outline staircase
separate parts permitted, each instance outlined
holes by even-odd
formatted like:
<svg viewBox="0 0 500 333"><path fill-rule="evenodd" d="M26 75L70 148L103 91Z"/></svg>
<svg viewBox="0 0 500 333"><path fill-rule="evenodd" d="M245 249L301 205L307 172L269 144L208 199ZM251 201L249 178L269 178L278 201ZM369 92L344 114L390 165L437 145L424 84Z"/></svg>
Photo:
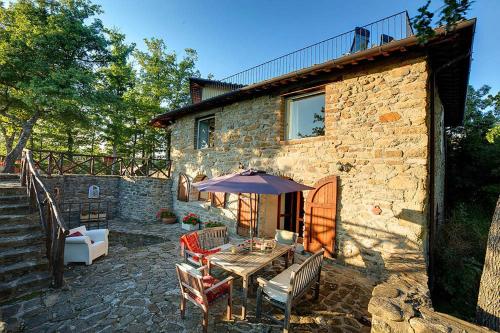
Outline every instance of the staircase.
<svg viewBox="0 0 500 333"><path fill-rule="evenodd" d="M45 241L37 214L30 214L30 210L26 188L20 186L19 175L0 174L0 304L10 302L22 298L27 298L43 288L50 286L51 278L48 272L48 261L45 256Z"/></svg>

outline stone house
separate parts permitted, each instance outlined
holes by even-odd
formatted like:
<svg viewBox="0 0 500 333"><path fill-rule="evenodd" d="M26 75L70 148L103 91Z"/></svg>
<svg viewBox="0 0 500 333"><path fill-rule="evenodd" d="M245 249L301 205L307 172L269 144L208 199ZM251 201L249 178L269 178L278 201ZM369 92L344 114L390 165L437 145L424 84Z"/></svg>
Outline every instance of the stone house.
<svg viewBox="0 0 500 333"><path fill-rule="evenodd" d="M361 28L355 28L351 50L333 59L249 84L193 78L191 84L192 104L160 115L151 121L153 126L168 128L171 134L171 144L173 209L180 218L189 212L198 213L203 221L219 221L229 226L231 232L246 234L249 227L249 208L248 194L199 193L190 183L235 172L243 168L255 168L315 187L313 191L276 196L262 195L257 203L259 236L272 237L277 228L298 231L307 252L323 246L330 255L345 263L363 267L374 272L383 272L386 260L394 253L404 251L421 253L429 259L437 226L443 218L445 182L445 127L459 124L463 117L470 66L475 20L462 21L451 32L441 28L436 29L436 36L423 46L412 33L397 39L381 40L380 45L359 46Z"/></svg>

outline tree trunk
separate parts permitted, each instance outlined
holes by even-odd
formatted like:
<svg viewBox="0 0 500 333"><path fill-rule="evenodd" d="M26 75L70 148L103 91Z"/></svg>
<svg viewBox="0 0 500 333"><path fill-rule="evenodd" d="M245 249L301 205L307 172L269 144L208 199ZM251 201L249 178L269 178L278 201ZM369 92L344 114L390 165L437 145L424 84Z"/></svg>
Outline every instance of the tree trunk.
<svg viewBox="0 0 500 333"><path fill-rule="evenodd" d="M15 161L20 159L22 151L26 145L30 137L33 128L36 122L40 116L40 112L37 111L28 121L23 124L20 136L18 141L16 145L7 155L5 159L5 164L3 172L8 173L13 173L15 170Z"/></svg>
<svg viewBox="0 0 500 333"><path fill-rule="evenodd" d="M499 197L493 217L488 237L486 253L479 291L476 316L477 323L487 327L496 331L500 331L500 197Z"/></svg>

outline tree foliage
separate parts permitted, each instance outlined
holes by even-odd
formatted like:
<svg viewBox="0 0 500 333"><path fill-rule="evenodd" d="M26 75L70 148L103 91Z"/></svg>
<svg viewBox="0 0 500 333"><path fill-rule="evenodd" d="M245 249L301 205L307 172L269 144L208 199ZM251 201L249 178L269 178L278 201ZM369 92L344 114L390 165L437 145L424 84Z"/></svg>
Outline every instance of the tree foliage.
<svg viewBox="0 0 500 333"><path fill-rule="evenodd" d="M444 0L444 5L440 8L439 19L437 23L438 26L445 26L448 31L452 30L456 23L466 18L466 15L470 8L473 2L472 0ZM418 38L420 43L425 43L436 34L432 26L433 19L435 14L429 10L431 4L431 0L427 0L425 4L418 9L418 13L412 20L412 24L417 33Z"/></svg>
<svg viewBox="0 0 500 333"><path fill-rule="evenodd" d="M475 89L469 85L463 126L447 129L447 167L446 171L447 183L446 199L448 212L447 221L439 235L436 257L436 280L434 304L438 310L448 312L468 320L473 320L475 315L476 302L484 259L487 236L495 204L500 192L500 141L489 142L487 134L497 127L500 120L500 112L498 100L500 96L498 91L494 96L489 85Z"/></svg>
<svg viewBox="0 0 500 333"><path fill-rule="evenodd" d="M145 157L165 153L168 142L165 132L151 128L148 123L152 117L167 110L189 103L189 77L200 75L196 69L197 53L191 49L186 49L183 57L179 58L175 52L169 52L164 41L157 38L145 39L146 50L138 50L134 44L127 44L125 35L116 30L106 28L96 16L101 13L100 7L87 0L20 0L6 4L0 2L0 136L1 140L0 155L6 155L6 171L12 171L13 162L20 157L20 152L27 145L33 148L74 152L87 152L113 154L137 154Z"/></svg>

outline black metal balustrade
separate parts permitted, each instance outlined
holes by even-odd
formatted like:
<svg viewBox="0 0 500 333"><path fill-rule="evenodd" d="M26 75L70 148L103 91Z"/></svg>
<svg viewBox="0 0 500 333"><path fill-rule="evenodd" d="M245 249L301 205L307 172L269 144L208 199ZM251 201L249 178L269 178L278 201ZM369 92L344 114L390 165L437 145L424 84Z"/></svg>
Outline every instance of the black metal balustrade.
<svg viewBox="0 0 500 333"><path fill-rule="evenodd" d="M212 98L244 86L264 81L333 60L358 52L410 37L414 34L407 11L404 11L360 27L356 27L352 30L295 51L214 82L210 85L212 89L204 91L204 99Z"/></svg>
<svg viewBox="0 0 500 333"><path fill-rule="evenodd" d="M109 201L103 200L96 200L92 201L64 201L59 203L60 211L67 225L70 229L84 225L88 230L92 229L109 228L109 219L113 218L111 215L112 213Z"/></svg>

